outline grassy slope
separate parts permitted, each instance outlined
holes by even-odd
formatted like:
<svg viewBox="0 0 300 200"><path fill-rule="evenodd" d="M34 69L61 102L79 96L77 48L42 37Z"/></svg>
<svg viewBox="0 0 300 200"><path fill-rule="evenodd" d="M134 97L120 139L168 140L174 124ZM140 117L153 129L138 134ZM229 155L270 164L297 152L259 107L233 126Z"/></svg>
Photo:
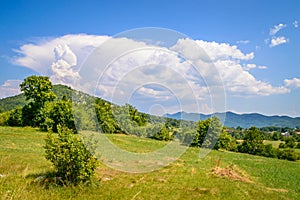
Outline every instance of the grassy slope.
<svg viewBox="0 0 300 200"><path fill-rule="evenodd" d="M45 160L43 156L43 140L46 134L35 129L29 128L22 128L0 127L0 173L6 177L0 177L0 196L4 199L201 199L300 199L300 163L228 152L212 151L205 159L198 159L199 148L189 148L185 154L171 165L155 172L140 174L133 174L116 171L104 166L100 166L98 170L98 178L102 180L97 185L88 187L55 187L45 188L39 184L34 182L35 178L51 169L50 163ZM143 139L130 136L118 135L109 135L108 138L117 145L124 149L136 152L147 152L165 145L165 143L147 139ZM219 164L223 167L233 164L248 174L253 183L243 182L212 176L210 172L212 168Z"/></svg>

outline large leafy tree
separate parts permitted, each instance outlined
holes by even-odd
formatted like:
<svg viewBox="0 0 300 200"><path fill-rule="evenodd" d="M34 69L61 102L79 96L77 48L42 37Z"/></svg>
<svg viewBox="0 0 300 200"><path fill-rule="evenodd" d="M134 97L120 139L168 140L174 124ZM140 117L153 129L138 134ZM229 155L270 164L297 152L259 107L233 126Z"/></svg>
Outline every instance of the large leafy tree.
<svg viewBox="0 0 300 200"><path fill-rule="evenodd" d="M202 146L202 147L209 148L213 148L217 149L217 142L221 133L222 133L223 127L221 123L219 118L215 116L213 116L210 121L209 127L207 131L207 135L205 140Z"/></svg>
<svg viewBox="0 0 300 200"><path fill-rule="evenodd" d="M56 97L56 96L52 90L52 84L48 77L32 75L32 76L27 77L20 85L20 89L24 92L26 99L30 101L27 105L24 106L22 111L23 125L39 126L39 124L43 122L42 116L42 108L44 107L45 103L49 101L53 101Z"/></svg>
<svg viewBox="0 0 300 200"><path fill-rule="evenodd" d="M262 151L264 146L263 145L263 140L260 131L256 127L252 127L247 130L247 131L242 144L239 147L239 151L243 153L247 153L257 155L255 154L260 154Z"/></svg>
<svg viewBox="0 0 300 200"><path fill-rule="evenodd" d="M26 96L26 100L32 100L34 104L41 108L46 103L44 102L55 100L56 96L52 90L52 84L48 77L44 76L39 76L34 75L27 77L20 85L21 91L23 91L25 96Z"/></svg>
<svg viewBox="0 0 300 200"><path fill-rule="evenodd" d="M217 148L214 146L218 144L217 143L219 136L222 132L223 128L221 123L219 119L215 116L211 117L213 118L208 118L208 119L197 122L196 127L196 133L194 130L192 135L190 131L186 136L185 141L189 141L191 142L191 146L196 146L206 148ZM192 142L190 137L194 137L193 138Z"/></svg>
<svg viewBox="0 0 300 200"><path fill-rule="evenodd" d="M104 133L115 133L120 131L120 129L114 118L112 109L112 105L109 103L100 99L97 99L95 103L95 105L96 113L100 130Z"/></svg>

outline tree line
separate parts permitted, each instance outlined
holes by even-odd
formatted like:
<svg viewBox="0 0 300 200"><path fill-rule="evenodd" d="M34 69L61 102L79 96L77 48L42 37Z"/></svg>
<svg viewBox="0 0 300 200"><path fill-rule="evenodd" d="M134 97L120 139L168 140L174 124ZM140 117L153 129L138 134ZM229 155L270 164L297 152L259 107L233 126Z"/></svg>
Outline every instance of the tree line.
<svg viewBox="0 0 300 200"><path fill-rule="evenodd" d="M2 118L5 118L5 124L12 126L29 126L38 127L46 131L58 132L59 127L65 127L76 132L82 130L93 130L108 134L119 133L123 133L165 141L174 140L179 140L182 144L197 147L216 149L221 149L238 152L290 160L299 160L299 154L295 153L292 148L300 148L300 136L296 134L294 130L288 128L266 127L260 129L253 127L246 129L240 127L234 128L230 128L224 127L216 116L201 121L195 122L158 117L139 112L136 108L128 104L120 106L104 100L81 93L75 92L76 98L70 99L70 92L63 95L61 99L57 99L51 82L48 77L38 76L30 76L23 81L20 85L21 91L23 91L27 101L27 105L2 114ZM279 145L280 149L276 149L271 145L264 145L263 140L282 140L285 142ZM281 132L287 132L291 135L285 138ZM60 91L61 95L64 92Z"/></svg>

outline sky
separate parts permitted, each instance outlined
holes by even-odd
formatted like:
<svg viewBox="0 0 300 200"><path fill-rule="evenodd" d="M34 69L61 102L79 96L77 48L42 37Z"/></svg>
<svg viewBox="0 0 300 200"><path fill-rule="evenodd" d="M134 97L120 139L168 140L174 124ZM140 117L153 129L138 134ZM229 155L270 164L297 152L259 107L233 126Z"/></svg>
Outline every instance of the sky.
<svg viewBox="0 0 300 200"><path fill-rule="evenodd" d="M234 0L226 1L175 1L162 1L150 0L123 1L89 0L85 1L67 0L44 0L0 0L0 98L20 94L19 85L23 79L32 74L49 76L54 84L62 83L120 104L131 103L141 111L153 114L175 113L179 111L208 113L220 111L232 111L238 113L251 113L255 112L267 115L287 115L295 117L300 116L300 1L295 0L277 1L263 1L259 0L243 1Z"/></svg>

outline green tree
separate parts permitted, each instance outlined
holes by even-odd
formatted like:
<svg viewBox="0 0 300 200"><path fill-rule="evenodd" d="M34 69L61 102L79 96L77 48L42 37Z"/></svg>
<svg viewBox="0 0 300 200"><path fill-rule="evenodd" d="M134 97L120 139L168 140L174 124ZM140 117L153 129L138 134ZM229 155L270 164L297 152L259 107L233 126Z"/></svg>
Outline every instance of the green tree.
<svg viewBox="0 0 300 200"><path fill-rule="evenodd" d="M275 131L274 133L273 131L272 138L273 140L277 141L281 139L281 134L279 132Z"/></svg>
<svg viewBox="0 0 300 200"><path fill-rule="evenodd" d="M113 106L109 103L103 100L97 98L95 106L97 118L98 120L99 129L104 133L115 133L119 131L120 131L120 129L113 116L112 107Z"/></svg>
<svg viewBox="0 0 300 200"><path fill-rule="evenodd" d="M286 147L290 148L294 148L296 145L296 139L293 137L289 137L285 139L285 143Z"/></svg>
<svg viewBox="0 0 300 200"><path fill-rule="evenodd" d="M133 106L129 104L127 104L124 106L126 111L127 111L131 120L139 126L143 126L146 125L147 121L147 115L144 113L139 113L137 109Z"/></svg>
<svg viewBox="0 0 300 200"><path fill-rule="evenodd" d="M62 99L61 100L56 102L50 112L49 117L52 121L52 125L51 127L53 132L57 132L59 126L64 127L71 129L76 132L76 129L73 115L72 110L72 102L64 95Z"/></svg>
<svg viewBox="0 0 300 200"><path fill-rule="evenodd" d="M211 120L209 117L208 119L200 121L197 123L197 127L196 129L198 133L197 135L196 133L196 137L194 142L191 142L195 144L197 141L197 145L195 146L201 147L203 144L206 136L208 132L210 126Z"/></svg>
<svg viewBox="0 0 300 200"><path fill-rule="evenodd" d="M183 144L193 146L198 146L199 144L199 140L198 142L199 136L199 132L195 129L187 129L183 130L183 132L184 135L182 141L183 139Z"/></svg>
<svg viewBox="0 0 300 200"><path fill-rule="evenodd" d="M23 125L39 126L43 121L44 119L40 117L44 115L41 112L42 108L43 108L45 103L49 101L53 101L56 97L52 90L52 84L48 77L42 76L37 76L33 75L26 78L20 85L21 91L23 91L26 98L26 100L30 101L27 105L23 107L22 113Z"/></svg>
<svg viewBox="0 0 300 200"><path fill-rule="evenodd" d="M223 127L218 117L214 116L213 116L210 121L209 127L206 138L203 145L204 145L205 148L212 148L217 149L218 147L218 146L217 142L219 137L223 130Z"/></svg>
<svg viewBox="0 0 300 200"><path fill-rule="evenodd" d="M215 116L211 117L213 118L208 118L208 119L197 122L196 127L196 131L197 131L196 135L193 131L194 138L191 142L191 146L196 146L206 148L217 148L217 143L219 136L222 132L223 127L219 119ZM192 134L191 136L192 131L190 133L186 135L185 141L190 141Z"/></svg>
<svg viewBox="0 0 300 200"><path fill-rule="evenodd" d="M165 125L163 125L159 132L156 133L153 137L154 139L168 141L173 139L173 135L171 131L170 133L169 127L168 129Z"/></svg>
<svg viewBox="0 0 300 200"><path fill-rule="evenodd" d="M218 140L215 146L215 149L224 149L230 151L236 151L237 149L237 144L235 139L227 132L225 128L224 128L218 139Z"/></svg>
<svg viewBox="0 0 300 200"><path fill-rule="evenodd" d="M256 128L256 127L252 127L248 129L244 138L244 139L243 143L239 146L239 151L243 153L247 153L256 155L260 154L263 150L264 146L263 144L263 140L260 133L259 129Z"/></svg>
<svg viewBox="0 0 300 200"><path fill-rule="evenodd" d="M273 148L272 144L266 144L268 145L264 145L263 152L262 151L261 155L267 157L271 157L276 158L277 156L277 152L275 148Z"/></svg>
<svg viewBox="0 0 300 200"><path fill-rule="evenodd" d="M21 91L23 91L26 98L26 100L33 100L34 104L38 105L38 107L43 107L43 106L45 102L54 100L56 97L52 90L52 84L48 77L44 76L37 76L33 75L28 77L20 84Z"/></svg>
<svg viewBox="0 0 300 200"><path fill-rule="evenodd" d="M17 108L11 111L7 120L7 124L10 126L22 126L22 108Z"/></svg>

